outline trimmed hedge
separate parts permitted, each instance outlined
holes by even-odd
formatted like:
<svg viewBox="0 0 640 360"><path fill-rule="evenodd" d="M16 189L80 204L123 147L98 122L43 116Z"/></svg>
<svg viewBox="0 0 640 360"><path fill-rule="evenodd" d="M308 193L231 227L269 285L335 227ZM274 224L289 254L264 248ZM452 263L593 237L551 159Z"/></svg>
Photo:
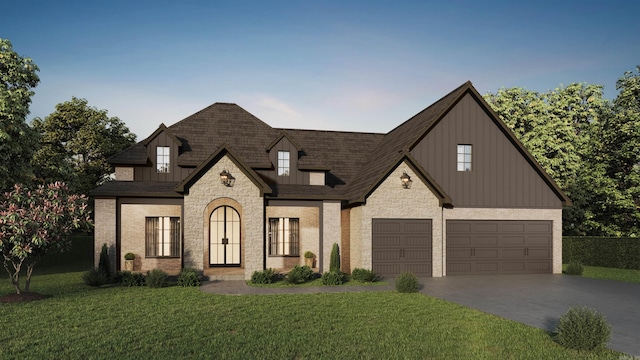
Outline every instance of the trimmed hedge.
<svg viewBox="0 0 640 360"><path fill-rule="evenodd" d="M563 237L563 263L569 263L572 261L577 261L585 265L625 269L640 269L640 238L617 238L595 237Z"/></svg>

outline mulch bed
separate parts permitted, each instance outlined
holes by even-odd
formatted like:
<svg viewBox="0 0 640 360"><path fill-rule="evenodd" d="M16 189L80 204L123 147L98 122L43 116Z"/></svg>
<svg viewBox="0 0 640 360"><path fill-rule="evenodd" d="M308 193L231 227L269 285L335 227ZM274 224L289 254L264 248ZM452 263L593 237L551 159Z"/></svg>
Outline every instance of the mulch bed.
<svg viewBox="0 0 640 360"><path fill-rule="evenodd" d="M0 297L0 303L17 303L35 301L43 299L50 297L50 295L45 295L37 293L31 292L24 292L20 294L13 293L5 295Z"/></svg>

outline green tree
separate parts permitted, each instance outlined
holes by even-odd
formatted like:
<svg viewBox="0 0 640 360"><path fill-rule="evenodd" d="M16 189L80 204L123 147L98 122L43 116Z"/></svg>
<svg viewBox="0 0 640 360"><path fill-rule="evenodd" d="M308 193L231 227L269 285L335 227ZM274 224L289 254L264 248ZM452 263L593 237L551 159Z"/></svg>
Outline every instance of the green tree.
<svg viewBox="0 0 640 360"><path fill-rule="evenodd" d="M334 243L332 249L330 257L330 272L338 272L338 274L341 270L340 256L339 245L336 243Z"/></svg>
<svg viewBox="0 0 640 360"><path fill-rule="evenodd" d="M599 85L590 85L573 83L566 87L559 87L551 91L540 93L518 88L501 89L495 94L486 94L485 98L542 166L573 201L574 205L563 209L563 225L565 234L584 234L586 221L590 216L587 209L590 197L588 179L599 173L589 171L589 156L593 126L603 117L609 116L611 107L610 103L603 99L603 87Z"/></svg>
<svg viewBox="0 0 640 360"><path fill-rule="evenodd" d="M585 223L585 232L595 235L624 236L640 236L640 65L635 72L628 71L616 82L616 88L619 92L609 114L593 124L592 139L588 154L590 172L585 187L589 192Z"/></svg>
<svg viewBox="0 0 640 360"><path fill-rule="evenodd" d="M70 101L64 102L56 105L56 110L43 120L39 118L34 119L33 124L34 129L40 134L40 148L35 154L33 160L36 177L43 183L48 183L54 181L65 181L74 192L85 194L97 186L107 181L114 170L112 166L107 163L107 158L134 144L136 140L136 135L132 134L123 122L116 117L107 117L107 110L102 110L89 106L87 100L73 97Z"/></svg>
<svg viewBox="0 0 640 360"><path fill-rule="evenodd" d="M28 293L33 269L44 255L67 250L71 243L67 236L74 230L90 226L90 222L86 197L69 193L67 186L61 183L56 183L45 186L41 185L33 191L15 184L12 191L6 192L0 195L0 248L3 264L17 293L21 293L19 277L22 269L26 266L26 278L24 290Z"/></svg>
<svg viewBox="0 0 640 360"><path fill-rule="evenodd" d="M10 41L0 38L0 190L9 190L13 184L29 181L31 174L30 161L37 144L36 134L25 121L28 114L31 97L35 94L32 90L39 82L39 78L36 73L39 69L30 58L25 58L17 54L13 49Z"/></svg>

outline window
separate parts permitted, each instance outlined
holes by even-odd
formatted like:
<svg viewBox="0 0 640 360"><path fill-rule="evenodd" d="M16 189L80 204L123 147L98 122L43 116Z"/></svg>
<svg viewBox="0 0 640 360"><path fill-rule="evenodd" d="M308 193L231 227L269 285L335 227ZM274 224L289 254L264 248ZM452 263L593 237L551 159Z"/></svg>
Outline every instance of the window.
<svg viewBox="0 0 640 360"><path fill-rule="evenodd" d="M269 218L269 255L284 256L299 256L299 218Z"/></svg>
<svg viewBox="0 0 640 360"><path fill-rule="evenodd" d="M145 253L147 257L178 257L180 250L180 217L146 217L146 248Z"/></svg>
<svg viewBox="0 0 640 360"><path fill-rule="evenodd" d="M472 171L472 145L462 145L458 144L457 147L457 171Z"/></svg>
<svg viewBox="0 0 640 360"><path fill-rule="evenodd" d="M157 153L157 173L168 173L169 171L170 159L170 147L166 146L158 146L156 151Z"/></svg>
<svg viewBox="0 0 640 360"><path fill-rule="evenodd" d="M278 162L277 175L280 176L289 176L290 166L290 153L287 151L278 151Z"/></svg>

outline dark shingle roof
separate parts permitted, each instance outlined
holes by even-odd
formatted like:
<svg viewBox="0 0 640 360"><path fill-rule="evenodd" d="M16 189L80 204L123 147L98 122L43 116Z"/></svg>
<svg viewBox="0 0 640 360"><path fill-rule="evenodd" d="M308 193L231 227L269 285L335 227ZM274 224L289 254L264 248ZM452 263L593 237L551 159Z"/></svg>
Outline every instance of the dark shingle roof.
<svg viewBox="0 0 640 360"><path fill-rule="evenodd" d="M178 184L177 182L144 182L122 181L112 181L104 184L90 192L90 195L94 197L149 197L172 197L179 198L183 195L175 191L175 189Z"/></svg>
<svg viewBox="0 0 640 360"><path fill-rule="evenodd" d="M349 186L346 196L351 202L361 202L369 193L396 164L402 158L401 154L420 138L424 136L429 127L442 117L458 101L471 85L470 81L462 85L419 113L386 134L375 149L369 153L364 164L360 169Z"/></svg>

